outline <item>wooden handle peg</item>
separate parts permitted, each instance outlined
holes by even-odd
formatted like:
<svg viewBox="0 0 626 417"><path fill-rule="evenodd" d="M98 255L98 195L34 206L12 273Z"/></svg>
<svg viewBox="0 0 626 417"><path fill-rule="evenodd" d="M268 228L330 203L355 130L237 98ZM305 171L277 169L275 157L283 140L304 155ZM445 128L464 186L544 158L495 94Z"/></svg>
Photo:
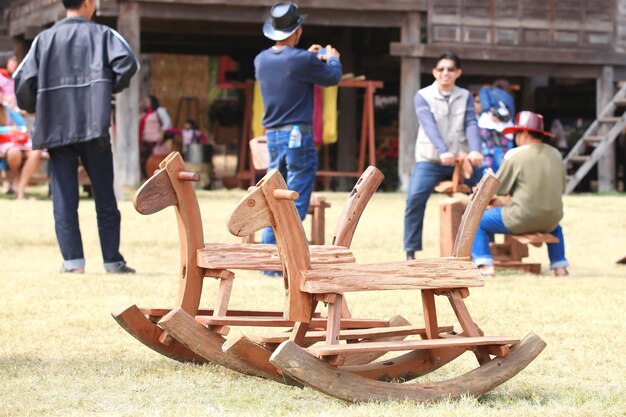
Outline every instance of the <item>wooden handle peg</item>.
<svg viewBox="0 0 626 417"><path fill-rule="evenodd" d="M182 171L178 173L178 179L182 181L198 182L200 180L200 176L199 173L195 172L190 172Z"/></svg>
<svg viewBox="0 0 626 417"><path fill-rule="evenodd" d="M294 201L298 199L299 195L299 193L295 191L288 190L282 189L277 189L273 191L273 195L275 199L280 200L290 200Z"/></svg>

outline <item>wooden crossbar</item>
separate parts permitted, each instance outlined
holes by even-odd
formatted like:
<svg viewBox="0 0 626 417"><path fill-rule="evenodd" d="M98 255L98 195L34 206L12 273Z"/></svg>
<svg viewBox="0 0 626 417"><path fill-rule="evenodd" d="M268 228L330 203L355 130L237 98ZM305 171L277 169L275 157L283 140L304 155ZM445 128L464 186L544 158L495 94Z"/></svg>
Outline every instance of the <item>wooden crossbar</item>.
<svg viewBox="0 0 626 417"><path fill-rule="evenodd" d="M226 314L228 316L258 316L281 317L283 316L283 312L277 310L273 311L267 310L236 310L228 310ZM160 317L164 316L169 313L173 309L165 308L140 308L140 310L144 315L149 316ZM209 316L214 314L214 309L199 309L197 314L201 316ZM319 316L319 312L315 314Z"/></svg>
<svg viewBox="0 0 626 417"><path fill-rule="evenodd" d="M281 262L276 245L264 245L244 243L238 244L206 243L197 253L197 265L202 268L213 269L263 270L282 270ZM311 245L309 249L311 254L311 264L316 265L354 263L355 259L351 251L345 247L328 245Z"/></svg>
<svg viewBox="0 0 626 417"><path fill-rule="evenodd" d="M497 345L512 345L518 343L520 339L507 337L486 337L462 337L447 339L432 339L384 342L364 342L352 344L330 345L322 345L309 347L307 350L311 353L317 356L333 356L341 354L353 354L367 352L380 352L403 351L424 350L445 348L452 347L465 347Z"/></svg>
<svg viewBox="0 0 626 417"><path fill-rule="evenodd" d="M411 326L394 326L392 327L386 327L371 329L356 329L344 330L340 332L339 337L340 340L366 339L388 337L416 335L425 335L426 331L423 327ZM251 339L259 343L281 343L289 338L289 334L261 334L259 335L250 336ZM324 341L326 336L326 331L312 331L307 333L304 340L306 344ZM453 326L443 326L438 329L439 333L449 332L453 330Z"/></svg>
<svg viewBox="0 0 626 417"><path fill-rule="evenodd" d="M296 322L277 317L239 316L196 316L196 320L204 325L219 326L249 326L272 327L292 327ZM389 327L389 320L367 319L341 319L341 329L365 329L373 327ZM325 318L313 318L309 326L312 329L326 329L327 321Z"/></svg>

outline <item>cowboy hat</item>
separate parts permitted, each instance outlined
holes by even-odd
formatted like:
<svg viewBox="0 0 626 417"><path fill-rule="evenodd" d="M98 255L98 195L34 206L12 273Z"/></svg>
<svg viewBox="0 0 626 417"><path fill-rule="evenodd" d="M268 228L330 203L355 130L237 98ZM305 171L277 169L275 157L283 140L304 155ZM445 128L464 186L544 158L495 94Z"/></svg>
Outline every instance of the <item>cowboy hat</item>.
<svg viewBox="0 0 626 417"><path fill-rule="evenodd" d="M544 138L551 138L554 136L551 132L544 131L543 116L537 113L529 111L523 111L517 114L514 126L508 127L503 130L501 134L505 135L521 131L526 131L538 133L544 136Z"/></svg>
<svg viewBox="0 0 626 417"><path fill-rule="evenodd" d="M299 15L298 7L295 3L287 2L282 2L274 5L270 11L270 17L265 22L263 28L263 32L266 37L275 41L281 41L286 39L294 33L307 17L307 15Z"/></svg>

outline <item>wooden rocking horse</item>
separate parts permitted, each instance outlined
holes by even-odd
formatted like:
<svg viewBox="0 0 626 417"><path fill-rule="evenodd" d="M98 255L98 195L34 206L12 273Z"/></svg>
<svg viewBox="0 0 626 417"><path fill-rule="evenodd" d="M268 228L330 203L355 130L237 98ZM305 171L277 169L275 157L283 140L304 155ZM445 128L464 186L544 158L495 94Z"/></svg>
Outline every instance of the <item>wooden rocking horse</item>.
<svg viewBox="0 0 626 417"><path fill-rule="evenodd" d="M373 264L312 265L311 252L293 202L298 194L287 190L283 179L276 170L267 174L237 207L229 219L229 231L240 237L270 225L274 228L285 278L286 297L285 318L296 323L290 333L257 336L256 340L268 345L280 343L268 360L283 375L327 394L346 401L397 400L429 401L448 397L457 398L465 394L479 395L510 379L528 365L545 348L545 343L532 332L522 340L512 337L486 337L473 321L463 299L469 295L468 288L485 285L478 271L467 256L480 218L497 185L497 178L487 175L479 185L479 190L468 206L457 238L454 257ZM347 330L341 313L345 292L383 290L388 289L417 289L421 291L425 327L399 326L391 328L369 326L356 330ZM447 381L423 384L399 384L391 381L405 381L432 371L451 361L468 349L473 351L480 366L469 373ZM238 356L231 350L238 344L229 340L224 346L224 352L237 359L240 365L272 371L264 355L254 356L259 351L242 349L245 354ZM438 325L435 303L435 295L447 296L462 329L455 332L453 327ZM353 366L345 364L352 355L384 354L398 351L410 352L390 360ZM307 332L312 328L319 328L314 315L315 307L321 301L329 305L325 332ZM419 335L422 339L391 341L376 341L376 336L389 335L390 330L395 335ZM339 343L344 340L354 341L355 337L359 343Z"/></svg>
<svg viewBox="0 0 626 417"><path fill-rule="evenodd" d="M282 318L283 311L244 311L227 309L234 279L233 269L264 270L282 270L282 265L275 245L235 244L204 243L200 210L191 182L197 180L197 174L185 171L184 163L179 153L171 153L160 165L160 169L137 191L134 202L136 210L143 214L155 213L169 206L174 206L178 220L181 250L181 261L178 294L174 309L154 308L139 308L135 305L125 307L111 314L116 321L133 336L152 349L166 356L179 361L214 362L241 371L256 374L251 368L239 369L235 360L222 353L223 336L229 332L226 323L220 323L219 319L231 318L233 324L252 320L267 326L294 324ZM369 167L358 181L345 205L336 229L332 245L320 246L311 246L312 264L352 263L354 259L349 247L362 212L383 178L382 173L374 167ZM198 317L198 325L202 327L203 346L199 349L195 338L179 337L195 348L191 349L155 324L170 312L179 314L170 314L164 323L173 323L177 317ZM219 280L219 290L214 309L199 309L204 277L211 277ZM406 320L396 317L389 320L367 321L367 326L405 324ZM347 319L346 326L358 327L363 325L360 321ZM318 316L315 321L324 329L326 320ZM343 315L348 319L349 311L345 308ZM208 328L201 325L203 317Z"/></svg>

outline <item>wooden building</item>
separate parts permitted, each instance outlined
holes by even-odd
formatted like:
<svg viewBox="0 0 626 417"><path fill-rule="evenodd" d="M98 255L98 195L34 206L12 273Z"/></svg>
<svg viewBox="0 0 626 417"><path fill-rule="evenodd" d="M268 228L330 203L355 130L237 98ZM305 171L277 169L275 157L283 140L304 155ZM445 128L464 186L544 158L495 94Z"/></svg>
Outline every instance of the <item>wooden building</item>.
<svg viewBox="0 0 626 417"><path fill-rule="evenodd" d="M626 0L302 0L297 2L309 17L305 23L302 45L331 43L341 52L344 71L383 81L385 86L378 94L398 97L399 107L387 132L397 130L399 138L398 172L401 182L405 184L414 162L413 154L417 123L413 107L413 96L418 89L433 81L430 71L437 56L447 50L455 50L463 59L463 74L459 84L470 87L492 82L496 78L507 78L520 87L516 99L519 107L545 112L547 118L585 116L593 118L613 98L618 80L626 79ZM137 54L181 54L201 56L229 55L238 63L239 79L253 78L252 60L257 53L272 44L261 35L261 27L273 0L136 0L132 1L100 0L96 19L121 31ZM16 41L15 51L22 56L35 35L62 17L64 12L60 0L15 0L0 2L0 8L9 2L8 27L4 27L5 33ZM340 140L337 146L337 169L353 170L357 151L359 94L351 89L340 91ZM142 77L136 77L130 89L117 98L118 146L119 154L134 155L137 151L138 102L141 95ZM617 177L615 142L603 154L598 164L599 190L615 190ZM117 167L129 185L139 180L135 165L131 159Z"/></svg>

